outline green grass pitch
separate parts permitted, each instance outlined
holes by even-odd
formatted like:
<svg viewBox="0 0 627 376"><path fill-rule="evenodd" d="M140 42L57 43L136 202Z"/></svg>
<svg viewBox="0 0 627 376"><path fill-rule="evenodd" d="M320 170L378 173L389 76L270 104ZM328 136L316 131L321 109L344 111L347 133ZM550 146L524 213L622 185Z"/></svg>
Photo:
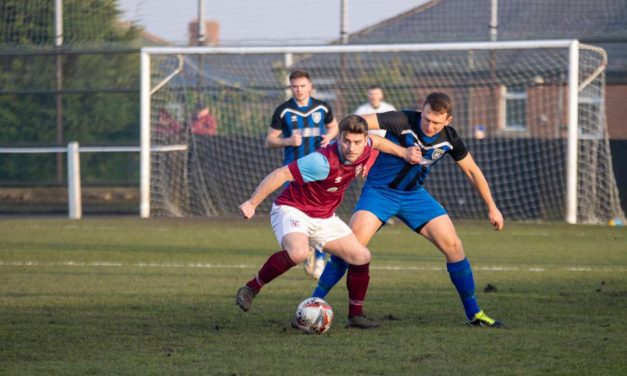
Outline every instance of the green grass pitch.
<svg viewBox="0 0 627 376"><path fill-rule="evenodd" d="M493 232L487 222L457 222L458 230L474 270L479 302L487 313L506 322L506 329L469 328L464 324L462 307L446 272L443 256L430 244L401 225L384 227L370 245L373 255L370 286L366 303L366 313L383 324L382 328L370 331L346 329L347 295L344 281L326 299L334 308L336 318L330 331L320 336L302 335L288 325L299 302L310 294L316 282L306 277L300 265L265 287L248 313L240 312L233 301L236 292L278 248L266 217L250 221L235 219L218 220L98 218L75 221L63 219L0 219L0 375L473 375L626 375L627 367L627 227L507 223L504 232ZM489 283L497 291L485 291Z"/></svg>

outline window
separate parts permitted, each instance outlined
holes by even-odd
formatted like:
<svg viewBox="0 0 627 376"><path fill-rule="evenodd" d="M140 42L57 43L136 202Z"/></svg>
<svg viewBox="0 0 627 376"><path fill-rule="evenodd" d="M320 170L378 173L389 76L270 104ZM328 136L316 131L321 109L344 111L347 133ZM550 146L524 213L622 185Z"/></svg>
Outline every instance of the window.
<svg viewBox="0 0 627 376"><path fill-rule="evenodd" d="M503 85L501 88L501 121L500 128L505 130L520 131L527 131L527 93L525 87L520 85L507 86Z"/></svg>

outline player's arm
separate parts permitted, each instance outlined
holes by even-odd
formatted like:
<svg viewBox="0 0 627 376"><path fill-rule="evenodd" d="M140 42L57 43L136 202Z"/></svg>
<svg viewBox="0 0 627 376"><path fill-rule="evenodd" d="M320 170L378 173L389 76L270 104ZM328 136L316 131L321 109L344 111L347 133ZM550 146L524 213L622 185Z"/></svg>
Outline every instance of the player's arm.
<svg viewBox="0 0 627 376"><path fill-rule="evenodd" d="M360 115L365 119L368 124L368 128L369 132L374 130L375 131L382 130L399 136L405 130L412 128L410 117L410 114L417 114L416 112L400 111L391 111L387 112L364 115Z"/></svg>
<svg viewBox="0 0 627 376"><path fill-rule="evenodd" d="M250 198L239 206L239 210L245 219L249 219L253 217L257 206L267 197L273 192L282 186L287 182L295 179L287 166L283 166L275 170L265 177L256 189Z"/></svg>
<svg viewBox="0 0 627 376"><path fill-rule="evenodd" d="M384 153L391 154L403 159L411 164L416 164L420 162L422 158L422 156L419 146L414 146L405 148L390 141L383 137L377 135L371 134L369 136L372 140L372 148Z"/></svg>
<svg viewBox="0 0 627 376"><path fill-rule="evenodd" d="M302 142L302 136L296 130L290 138L285 138L281 135L283 134L282 130L269 127L266 139L266 147L271 148L280 148L288 146L300 146Z"/></svg>
<svg viewBox="0 0 627 376"><path fill-rule="evenodd" d="M473 185L484 202L488 210L488 218L497 231L502 230L504 226L504 220L500 211L494 201L487 181L484 175L470 154L469 152L465 157L457 162L458 167L461 169Z"/></svg>
<svg viewBox="0 0 627 376"><path fill-rule="evenodd" d="M321 141L320 146L323 147L327 145L336 138L339 132L339 126L336 120L334 119L328 124L326 124L326 130L327 128L326 134L322 136L322 140Z"/></svg>
<svg viewBox="0 0 627 376"><path fill-rule="evenodd" d="M365 119L368 124L368 130L381 129L379 123L378 118L376 113L372 113L374 114L370 114L360 115L360 116Z"/></svg>

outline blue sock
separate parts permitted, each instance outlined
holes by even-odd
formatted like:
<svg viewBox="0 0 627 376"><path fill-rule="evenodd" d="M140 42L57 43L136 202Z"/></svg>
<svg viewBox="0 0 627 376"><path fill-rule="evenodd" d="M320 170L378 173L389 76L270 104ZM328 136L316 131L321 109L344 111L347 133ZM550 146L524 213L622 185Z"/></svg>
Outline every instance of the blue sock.
<svg viewBox="0 0 627 376"><path fill-rule="evenodd" d="M348 268L348 264L341 258L332 255L327 263L323 272L319 279L318 284L311 297L316 297L324 299L328 293L342 278Z"/></svg>
<svg viewBox="0 0 627 376"><path fill-rule="evenodd" d="M317 249L315 249L315 258L318 259L324 259L326 255L325 253Z"/></svg>
<svg viewBox="0 0 627 376"><path fill-rule="evenodd" d="M466 257L462 260L454 263L447 263L447 267L451 280L456 288L462 301L467 319L471 318L480 311L479 305L478 305L475 292L475 285L471 267Z"/></svg>

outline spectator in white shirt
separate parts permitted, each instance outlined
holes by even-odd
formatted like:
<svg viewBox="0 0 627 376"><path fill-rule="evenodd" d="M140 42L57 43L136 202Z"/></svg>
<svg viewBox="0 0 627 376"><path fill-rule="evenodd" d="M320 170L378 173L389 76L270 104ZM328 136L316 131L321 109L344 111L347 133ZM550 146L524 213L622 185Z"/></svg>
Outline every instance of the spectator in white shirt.
<svg viewBox="0 0 627 376"><path fill-rule="evenodd" d="M392 105L384 101L383 100L384 96L382 88L377 85L375 85L368 88L368 103L365 103L357 108L354 112L355 115L360 115L376 113L381 113L391 111L396 111L396 108Z"/></svg>

